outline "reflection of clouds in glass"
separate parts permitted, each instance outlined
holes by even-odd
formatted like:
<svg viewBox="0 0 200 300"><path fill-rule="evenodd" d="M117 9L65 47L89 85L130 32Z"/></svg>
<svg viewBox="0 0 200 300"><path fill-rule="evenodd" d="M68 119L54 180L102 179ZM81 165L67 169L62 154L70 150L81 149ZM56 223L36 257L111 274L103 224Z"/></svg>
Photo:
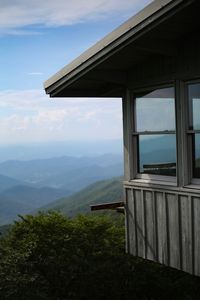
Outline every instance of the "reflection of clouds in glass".
<svg viewBox="0 0 200 300"><path fill-rule="evenodd" d="M164 88L155 90L144 95L140 98L136 98L136 119L137 117L136 123L137 131L158 131L171 130L175 130L175 115L174 94L174 90L173 86L168 88Z"/></svg>
<svg viewBox="0 0 200 300"><path fill-rule="evenodd" d="M200 129L200 98L198 99L193 99L192 106L193 104L193 128L196 129Z"/></svg>
<svg viewBox="0 0 200 300"><path fill-rule="evenodd" d="M141 98L136 100L136 104L137 126L137 130L140 131L156 131L171 130L175 130L175 116L174 99L169 99L165 98L163 99L155 98L157 99L149 98Z"/></svg>
<svg viewBox="0 0 200 300"><path fill-rule="evenodd" d="M198 83L194 83L196 84L192 84L188 85L189 106L190 112L190 121L189 128L192 129L200 129L200 91L200 84Z"/></svg>

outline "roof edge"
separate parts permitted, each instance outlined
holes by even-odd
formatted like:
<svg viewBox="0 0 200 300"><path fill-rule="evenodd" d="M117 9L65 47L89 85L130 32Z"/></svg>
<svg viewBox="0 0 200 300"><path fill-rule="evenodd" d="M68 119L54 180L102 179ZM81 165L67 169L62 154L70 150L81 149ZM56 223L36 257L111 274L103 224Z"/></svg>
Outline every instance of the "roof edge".
<svg viewBox="0 0 200 300"><path fill-rule="evenodd" d="M55 74L46 81L44 83L44 87L47 93L51 93L51 86L52 86L57 83L62 79L70 74L79 67L83 67L83 64L109 46L120 38L125 35L131 30L136 27L150 17L168 5L172 3L172 7L176 6L185 0L155 0L144 8L139 12L114 30L84 52L70 63L68 64ZM169 9L171 9L171 5L170 7Z"/></svg>

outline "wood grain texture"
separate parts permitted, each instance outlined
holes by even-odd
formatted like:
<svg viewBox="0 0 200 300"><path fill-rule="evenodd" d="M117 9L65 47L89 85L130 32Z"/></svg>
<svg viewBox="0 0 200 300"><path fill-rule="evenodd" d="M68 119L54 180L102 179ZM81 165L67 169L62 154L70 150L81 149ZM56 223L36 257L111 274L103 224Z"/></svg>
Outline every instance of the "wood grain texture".
<svg viewBox="0 0 200 300"><path fill-rule="evenodd" d="M138 256L143 257L145 258L146 254L146 241L145 228L144 211L143 192L143 190L135 190L134 193L135 203L136 223L137 241L137 245L138 249L137 250Z"/></svg>
<svg viewBox="0 0 200 300"><path fill-rule="evenodd" d="M146 231L145 229L146 235L146 240L145 238L146 246L146 258L152 260L157 261L157 241L156 214L155 204L154 193L149 191L144 191L144 201L145 215L146 219L145 221Z"/></svg>
<svg viewBox="0 0 200 300"><path fill-rule="evenodd" d="M158 262L161 263L168 265L168 242L167 223L166 204L165 197L165 193L159 192L155 192L155 199L157 214L156 216L157 220L157 240L158 258Z"/></svg>
<svg viewBox="0 0 200 300"><path fill-rule="evenodd" d="M191 197L181 196L180 197L180 211L181 217L180 215L181 227L181 240L182 256L182 260L181 264L182 266L182 270L186 272L193 273L193 245L192 224L192 208L191 201L192 201Z"/></svg>
<svg viewBox="0 0 200 300"><path fill-rule="evenodd" d="M128 197L126 213L127 213L128 223L129 229L128 227L129 241L129 253L135 255L137 255L137 242L136 227L135 208L134 197L133 195L134 191L130 189L128 189L127 192L127 197Z"/></svg>
<svg viewBox="0 0 200 300"><path fill-rule="evenodd" d="M196 275L200 276L200 197L178 193L163 191L134 188L129 188L127 191L127 195L128 209L127 207L129 251L132 254L158 262L190 273Z"/></svg>
<svg viewBox="0 0 200 300"><path fill-rule="evenodd" d="M168 213L168 222L167 227L168 225L169 239L168 241L169 245L169 265L175 268L180 268L181 255L180 240L180 236L179 215L179 205L178 196L170 193L166 193L166 197Z"/></svg>
<svg viewBox="0 0 200 300"><path fill-rule="evenodd" d="M195 197L193 198L194 204L194 241L194 271L195 275L199 275L200 277L200 198Z"/></svg>

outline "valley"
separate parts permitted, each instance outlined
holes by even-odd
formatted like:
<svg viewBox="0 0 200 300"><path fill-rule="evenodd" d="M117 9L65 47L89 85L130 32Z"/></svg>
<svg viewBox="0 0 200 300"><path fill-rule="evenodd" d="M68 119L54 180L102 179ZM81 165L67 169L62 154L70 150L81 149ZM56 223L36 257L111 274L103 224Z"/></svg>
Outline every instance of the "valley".
<svg viewBox="0 0 200 300"><path fill-rule="evenodd" d="M67 198L71 195L77 195L78 192L94 183L114 177L123 175L123 169L122 156L115 154L104 154L104 155L89 157L72 157L65 156L48 159L44 159L25 161L11 160L0 163L0 204L1 208L0 213L0 225L7 224L17 219L19 215L29 214L34 212L41 208L46 207L53 209L57 202L53 202L57 200L60 203L58 199L63 199ZM73 199L73 197L69 199L69 204ZM85 205L84 200L83 199L83 206ZM81 199L79 204L81 207Z"/></svg>
<svg viewBox="0 0 200 300"><path fill-rule="evenodd" d="M117 201L122 197L123 158L119 151L117 152L78 156L66 155L42 158L37 158L28 160L24 160L13 159L0 162L0 225L11 223L18 218L18 215L30 214L35 213L41 210L45 211L51 209L60 211L69 216L73 216L79 213L88 213L90 204ZM174 141L170 135L166 137L162 136L142 140L140 144L141 148L140 165L142 169L143 164L165 162L175 162L176 158L174 155ZM50 152L54 151L55 147Z"/></svg>

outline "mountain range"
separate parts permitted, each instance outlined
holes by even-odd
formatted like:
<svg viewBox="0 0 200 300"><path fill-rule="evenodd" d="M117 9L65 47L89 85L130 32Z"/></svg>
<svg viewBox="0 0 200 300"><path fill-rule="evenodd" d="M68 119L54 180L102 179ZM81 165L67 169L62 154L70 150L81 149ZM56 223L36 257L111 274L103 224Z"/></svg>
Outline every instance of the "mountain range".
<svg viewBox="0 0 200 300"><path fill-rule="evenodd" d="M70 196L61 198L35 210L29 211L30 208L27 208L24 204L19 202L17 207L16 203L9 208L9 201L7 204L7 210L4 209L5 202L1 202L1 198L0 200L2 209L4 210L4 215L0 214L0 234L6 233L9 229L11 225L1 225L13 221L19 213L19 209L24 209L20 215L27 214L34 214L40 212L45 212L51 210L55 210L60 212L64 214L69 217L72 217L78 214L90 213L90 205L104 203L120 201L123 199L123 195L122 178L118 177L119 178L115 178L97 182ZM111 211L106 211L106 213L111 214ZM119 217L117 214L113 215L111 216ZM105 211L102 212L105 213Z"/></svg>
<svg viewBox="0 0 200 300"><path fill-rule="evenodd" d="M10 144L11 145L0 144L0 162L14 159L17 160L26 160L46 159L54 157L73 156L73 157L88 156L88 157L95 156L99 156L105 153L111 153L115 154L122 153L123 145L122 139L109 139L105 140L90 140L68 141L57 141L41 143L20 144L16 145Z"/></svg>
<svg viewBox="0 0 200 300"><path fill-rule="evenodd" d="M87 212L89 208L89 203L100 203L110 201L117 201L122 195L122 186L119 187L121 180L108 181L115 176L123 176L123 159L121 154L111 153L113 154L94 155L77 157L73 156L65 156L42 159L24 160L9 160L0 163L0 224L5 224L16 219L18 214L25 214L34 212L40 209L48 210L49 209L55 209L60 210L71 216L79 212ZM141 155L140 160L141 168L144 163L167 162L167 161L174 162L176 159L175 142L174 135L162 135L158 136L153 136L148 139L141 139L140 144L140 151Z"/></svg>
<svg viewBox="0 0 200 300"><path fill-rule="evenodd" d="M93 182L104 179L109 178L123 174L123 163L121 155L113 154L103 154L105 155L90 157L70 157L66 156L57 158L23 161L12 160L0 163L0 174L6 176L22 181L31 186L40 187L48 186L48 187L65 189L73 191L77 191Z"/></svg>
<svg viewBox="0 0 200 300"><path fill-rule="evenodd" d="M6 224L14 220L18 214L27 214L43 205L46 205L51 202L61 197L68 195L69 193L68 191L64 190L55 189L47 187L38 188L19 185L15 186L5 190L0 193L0 224Z"/></svg>
<svg viewBox="0 0 200 300"><path fill-rule="evenodd" d="M111 179L97 182L93 184L70 196L59 199L45 206L40 208L40 211L56 210L61 212L70 217L72 217L80 213L88 213L90 210L90 205L95 204L107 203L112 202L122 201L123 197L123 192L122 179L123 178L120 177Z"/></svg>
<svg viewBox="0 0 200 300"><path fill-rule="evenodd" d="M56 200L77 192L89 185L97 181L123 175L123 170L122 157L119 155L108 154L94 157L82 157L78 158L74 157L63 157L57 158L26 161L18 161L16 160L0 163L0 225L11 222L16 219L18 214L26 214L34 211L41 207L48 205Z"/></svg>

